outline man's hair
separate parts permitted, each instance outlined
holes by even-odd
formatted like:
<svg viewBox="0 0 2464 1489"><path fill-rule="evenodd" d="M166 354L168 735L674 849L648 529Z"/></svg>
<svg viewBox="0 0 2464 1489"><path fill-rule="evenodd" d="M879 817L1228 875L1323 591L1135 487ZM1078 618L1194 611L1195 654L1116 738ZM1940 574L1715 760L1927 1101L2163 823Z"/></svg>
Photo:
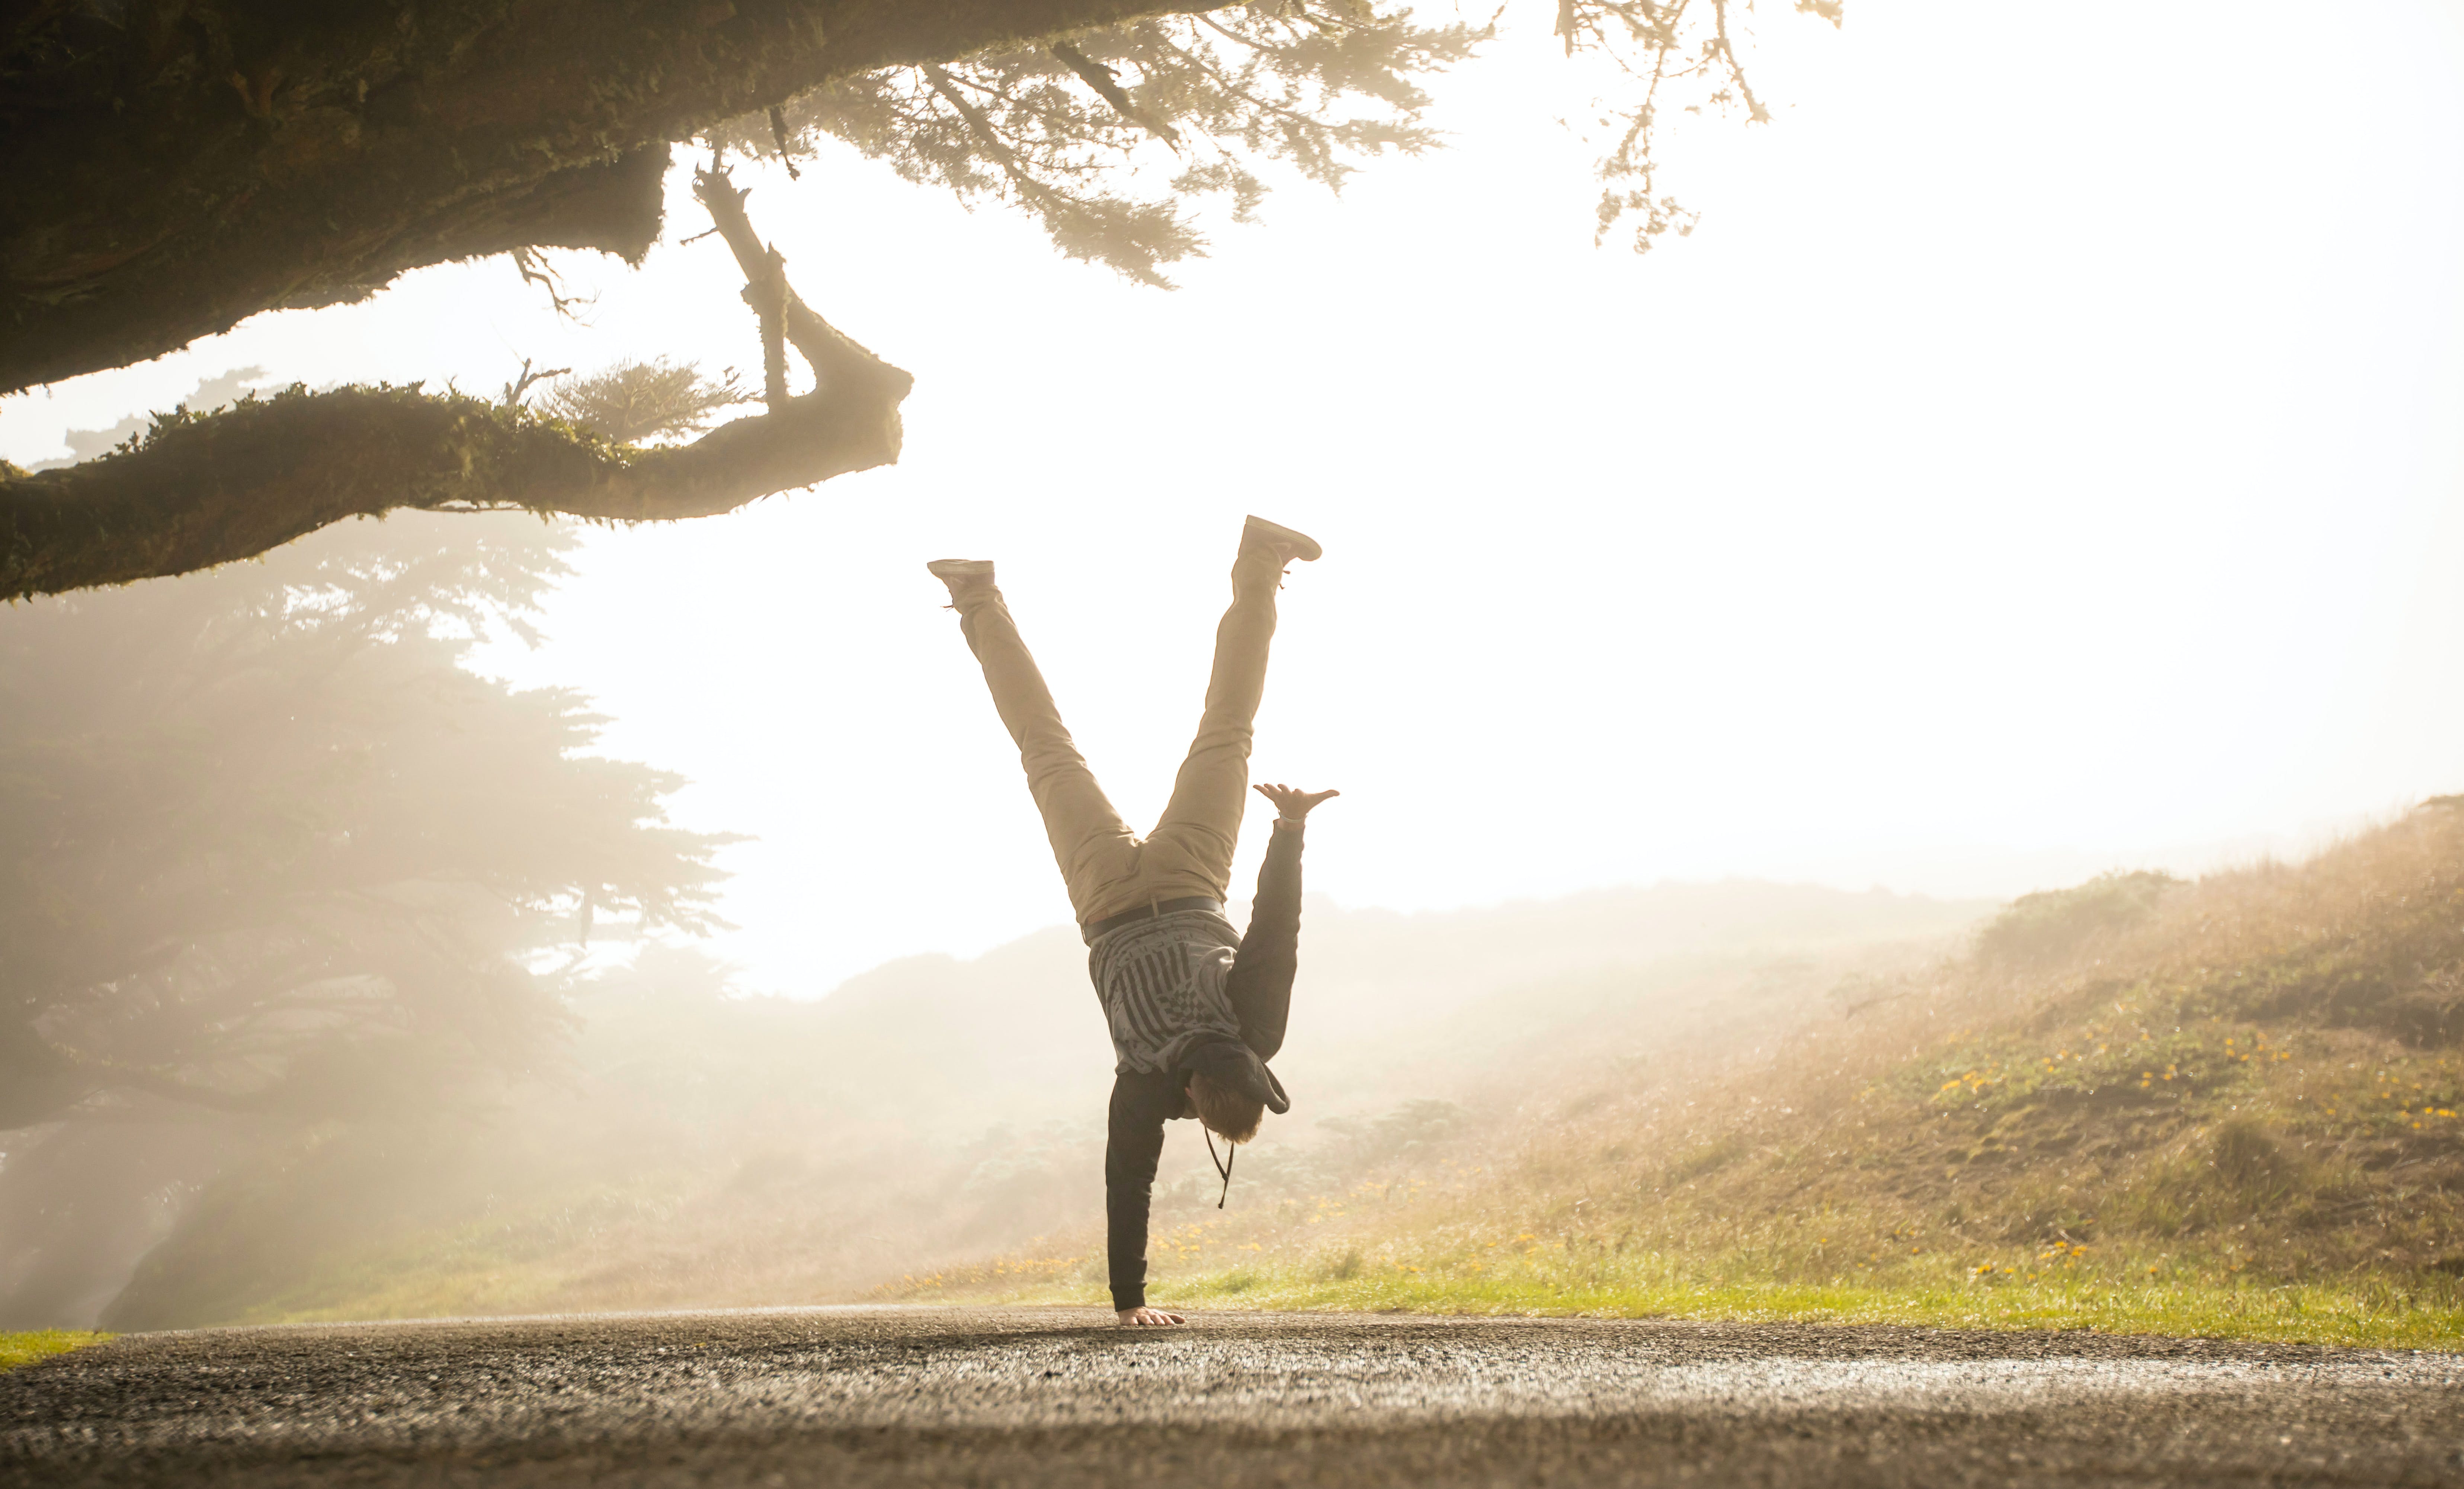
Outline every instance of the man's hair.
<svg viewBox="0 0 2464 1489"><path fill-rule="evenodd" d="M1203 1126L1232 1143L1241 1145L1256 1138L1265 1110L1262 1101L1225 1086L1201 1071L1191 1074L1187 1088L1191 1103Z"/></svg>

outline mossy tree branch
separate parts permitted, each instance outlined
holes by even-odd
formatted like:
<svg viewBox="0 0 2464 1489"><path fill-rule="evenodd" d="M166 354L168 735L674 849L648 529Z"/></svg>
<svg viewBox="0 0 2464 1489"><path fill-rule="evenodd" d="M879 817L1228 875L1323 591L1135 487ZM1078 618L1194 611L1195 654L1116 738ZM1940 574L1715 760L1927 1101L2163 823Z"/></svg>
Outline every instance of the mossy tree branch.
<svg viewBox="0 0 2464 1489"><path fill-rule="evenodd" d="M897 398L852 399L825 392L788 399L781 409L727 423L688 446L632 449L548 417L466 395L382 385L312 393L300 387L206 415L168 414L131 448L74 467L0 478L0 600L184 573L254 556L341 518L403 510L527 510L616 520L675 519L725 513L757 498L893 462L901 446Z"/></svg>
<svg viewBox="0 0 2464 1489"><path fill-rule="evenodd" d="M795 296L777 252L762 245L724 172L700 172L695 186L742 266L767 341L781 336L810 362L820 385L803 398L783 394L783 368L773 366L766 412L723 425L686 446L645 449L618 444L575 424L522 408L514 385L501 403L408 386L350 386L312 393L302 385L201 416L178 408L118 451L77 465L31 474L0 462L0 601L186 573L258 555L335 521L401 510L525 510L611 520L678 519L722 514L759 497L896 461L903 438L899 409L913 379L837 331Z"/></svg>

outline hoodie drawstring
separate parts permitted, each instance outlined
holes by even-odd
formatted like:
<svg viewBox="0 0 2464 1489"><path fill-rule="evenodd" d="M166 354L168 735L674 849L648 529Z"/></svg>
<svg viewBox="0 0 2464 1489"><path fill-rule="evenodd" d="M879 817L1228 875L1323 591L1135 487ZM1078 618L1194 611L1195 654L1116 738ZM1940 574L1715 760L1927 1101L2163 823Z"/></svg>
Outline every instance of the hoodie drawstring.
<svg viewBox="0 0 2464 1489"><path fill-rule="evenodd" d="M1207 1128L1201 1124L1201 1133L1205 1138L1211 1160L1215 1163L1222 1181L1222 1192L1219 1198L1219 1210L1223 1209L1227 1198L1233 1160L1237 1159L1237 1144L1231 1144L1227 1138L1227 1152L1225 1156L1219 1158L1213 1146L1211 1129Z"/></svg>

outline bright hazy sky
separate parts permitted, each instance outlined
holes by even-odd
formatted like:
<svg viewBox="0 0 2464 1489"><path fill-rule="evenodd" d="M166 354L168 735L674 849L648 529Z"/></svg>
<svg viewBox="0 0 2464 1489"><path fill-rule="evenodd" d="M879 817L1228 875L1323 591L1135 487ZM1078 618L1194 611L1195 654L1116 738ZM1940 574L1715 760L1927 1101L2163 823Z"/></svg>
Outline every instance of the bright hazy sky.
<svg viewBox="0 0 2464 1489"><path fill-rule="evenodd" d="M1127 816L1152 821L1195 722L1235 535L1251 510L1312 531L1329 556L1293 575L1259 737L1258 777L1344 788L1311 838L1310 887L1351 905L1440 908L1661 879L1753 875L2004 895L2125 863L2197 868L2272 842L2287 848L2464 782L2464 9L2430 0L2032 5L1982 0L1854 0L1843 32L1767 4L1757 58L1773 125L1705 125L1670 140L1673 170L1704 226L1645 258L1590 245L1589 151L1558 125L1586 93L1546 36L1549 6L1519 0L1491 54L1438 85L1454 150L1366 168L1341 200L1291 184L1162 295L1060 258L1019 218L961 209L848 156L737 175L807 300L916 378L902 464L693 524L595 533L546 620L551 645L487 654L509 676L579 685L615 717L606 749L690 775L679 821L759 835L732 852L729 953L756 987L809 994L891 955L979 950L1067 915L1012 752L924 559L989 556L1081 741ZM421 272L363 306L267 316L179 355L0 403L0 455L54 458L63 428L100 427L250 362L278 381L423 380L494 390L525 357L584 367L655 354L759 368L732 264L677 180L669 237L642 271L569 254L570 279L600 296L585 329L558 323L503 260ZM1244 906L1263 814L1235 886Z"/></svg>

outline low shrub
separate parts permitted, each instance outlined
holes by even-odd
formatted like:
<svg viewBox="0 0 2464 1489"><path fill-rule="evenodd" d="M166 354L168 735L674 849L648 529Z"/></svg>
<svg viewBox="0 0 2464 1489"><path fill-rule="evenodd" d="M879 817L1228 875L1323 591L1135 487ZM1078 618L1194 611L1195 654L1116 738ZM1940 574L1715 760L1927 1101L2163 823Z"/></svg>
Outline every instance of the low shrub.
<svg viewBox="0 0 2464 1489"><path fill-rule="evenodd" d="M1981 962L2003 967L2041 966L2066 958L2093 938L2132 928L2151 917L2161 897L2185 882L2162 871L2111 872L2071 888L2035 892L2016 899L1980 933L1975 952Z"/></svg>

